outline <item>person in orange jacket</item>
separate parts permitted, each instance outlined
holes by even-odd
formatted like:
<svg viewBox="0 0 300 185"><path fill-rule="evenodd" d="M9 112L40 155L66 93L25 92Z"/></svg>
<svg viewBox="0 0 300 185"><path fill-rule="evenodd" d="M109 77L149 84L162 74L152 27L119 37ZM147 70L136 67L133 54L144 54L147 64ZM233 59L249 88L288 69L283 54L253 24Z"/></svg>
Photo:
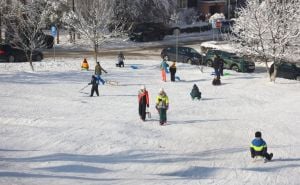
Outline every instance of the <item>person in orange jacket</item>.
<svg viewBox="0 0 300 185"><path fill-rule="evenodd" d="M138 95L139 111L139 115L141 120L145 121L146 117L146 107L149 107L149 98L148 91L147 91L145 86L143 85L139 91Z"/></svg>
<svg viewBox="0 0 300 185"><path fill-rule="evenodd" d="M89 70L89 65L86 59L85 57L81 65L81 69L84 70Z"/></svg>

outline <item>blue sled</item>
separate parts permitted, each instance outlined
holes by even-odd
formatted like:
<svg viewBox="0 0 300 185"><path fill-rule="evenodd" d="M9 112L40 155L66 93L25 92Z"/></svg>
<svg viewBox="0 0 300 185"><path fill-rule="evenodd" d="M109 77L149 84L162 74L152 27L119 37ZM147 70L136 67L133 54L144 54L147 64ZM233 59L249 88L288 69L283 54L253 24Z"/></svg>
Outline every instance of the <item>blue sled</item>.
<svg viewBox="0 0 300 185"><path fill-rule="evenodd" d="M138 69L138 67L133 65L129 66L133 69Z"/></svg>

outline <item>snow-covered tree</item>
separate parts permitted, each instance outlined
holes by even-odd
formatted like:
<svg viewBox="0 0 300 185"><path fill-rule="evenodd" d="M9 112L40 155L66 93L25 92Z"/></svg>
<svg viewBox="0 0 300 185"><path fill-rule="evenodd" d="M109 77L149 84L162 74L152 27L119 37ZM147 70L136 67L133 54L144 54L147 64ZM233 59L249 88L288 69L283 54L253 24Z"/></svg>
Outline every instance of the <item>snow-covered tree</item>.
<svg viewBox="0 0 300 185"><path fill-rule="evenodd" d="M34 0L29 3L23 3L19 1L16 1L10 4L10 8L14 10L12 14L7 17L6 24L8 34L9 38L9 43L20 49L22 49L25 53L27 59L28 60L33 71L34 69L32 63L32 55L35 49L43 47L46 45L45 38L45 34L42 33L42 29L44 28L45 24L45 19L50 16L49 10L50 4L45 0Z"/></svg>
<svg viewBox="0 0 300 185"><path fill-rule="evenodd" d="M112 20L114 9L114 5L115 1L113 0L109 1L105 0L91 0L87 1L79 1L75 3L79 6L76 6L76 11L67 12L64 16L64 21L72 28L87 38L88 38L94 49L95 57L97 63L99 45L100 46L106 41L112 37L114 37L122 35L124 26L122 26L126 24L126 19L124 18L117 20Z"/></svg>
<svg viewBox="0 0 300 185"><path fill-rule="evenodd" d="M263 60L269 75L269 69L268 62L274 62L274 74L269 76L271 81L275 81L278 65L285 59L290 59L290 56L296 57L295 55L299 54L299 47L296 46L300 44L300 0L267 0L263 1L259 0L247 0L246 7L239 9L237 13L238 17L235 21L233 29L233 35L232 39L239 44L245 53L254 55Z"/></svg>
<svg viewBox="0 0 300 185"><path fill-rule="evenodd" d="M115 19L125 18L130 22L161 22L165 23L169 22L172 13L175 11L176 7L176 0L111 0L114 1L114 13Z"/></svg>
<svg viewBox="0 0 300 185"><path fill-rule="evenodd" d="M70 11L70 7L67 4L67 2L60 0L53 0L50 2L47 3L51 3L50 10L49 8L50 15L47 19L47 26L55 26L57 31L57 44L59 44L59 40L60 30L63 26L64 25L63 18L62 18L64 13Z"/></svg>

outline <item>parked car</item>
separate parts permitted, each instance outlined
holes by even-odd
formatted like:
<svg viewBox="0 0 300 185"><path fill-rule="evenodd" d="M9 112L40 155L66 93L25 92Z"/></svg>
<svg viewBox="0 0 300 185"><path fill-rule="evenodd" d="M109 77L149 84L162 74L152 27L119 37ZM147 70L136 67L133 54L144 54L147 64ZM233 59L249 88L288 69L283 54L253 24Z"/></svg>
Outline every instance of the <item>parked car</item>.
<svg viewBox="0 0 300 185"><path fill-rule="evenodd" d="M189 64L198 65L202 64L202 55L194 49L189 47L178 47L178 58L177 62L187 63ZM161 56L162 58L167 60L168 61L176 61L176 47L167 47L169 48L164 48L161 52Z"/></svg>
<svg viewBox="0 0 300 185"><path fill-rule="evenodd" d="M255 69L255 63L244 57L241 57L237 55L234 53L227 52L219 50L212 49L207 51L204 62L205 64L206 65L211 67L216 54L218 54L224 61L224 69L230 69L239 72L253 72Z"/></svg>
<svg viewBox="0 0 300 185"><path fill-rule="evenodd" d="M234 21L232 20L222 20L221 23L222 23L221 30L222 33L231 33L231 29L234 23Z"/></svg>
<svg viewBox="0 0 300 185"><path fill-rule="evenodd" d="M277 73L277 75L275 76L283 78L296 80L300 81L300 64L291 63L287 62L280 62L282 63L278 64ZM270 68L270 73L272 74L274 71L274 64L272 64Z"/></svg>
<svg viewBox="0 0 300 185"><path fill-rule="evenodd" d="M169 31L169 28L167 27L162 23L140 23L138 24L133 24L132 28L129 31L128 35L131 40L136 41L140 41L144 42L156 40L162 40Z"/></svg>
<svg viewBox="0 0 300 185"><path fill-rule="evenodd" d="M24 51L20 49L18 49L6 44L0 44L0 62L23 62L27 61L26 55ZM32 54L32 60L35 61L40 61L43 59L43 55L42 52L35 50L34 50Z"/></svg>

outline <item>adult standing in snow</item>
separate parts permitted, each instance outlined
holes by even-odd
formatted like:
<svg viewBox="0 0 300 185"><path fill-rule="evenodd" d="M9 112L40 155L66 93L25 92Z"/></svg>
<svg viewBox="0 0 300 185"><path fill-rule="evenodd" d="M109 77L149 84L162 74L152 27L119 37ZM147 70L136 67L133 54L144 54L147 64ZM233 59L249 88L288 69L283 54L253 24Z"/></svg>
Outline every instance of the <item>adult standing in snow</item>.
<svg viewBox="0 0 300 185"><path fill-rule="evenodd" d="M89 68L89 65L86 58L85 57L81 65L81 70L87 70L88 72Z"/></svg>
<svg viewBox="0 0 300 185"><path fill-rule="evenodd" d="M262 139L262 135L260 131L258 131L255 133L255 137L252 141L250 147L251 157L254 158L257 156L261 156L265 158L267 160L271 160L273 156L273 153L268 154L267 151L267 146L266 142Z"/></svg>
<svg viewBox="0 0 300 185"><path fill-rule="evenodd" d="M91 82L87 85L92 85L90 97L92 97L94 93L95 91L98 97L99 95L98 87L99 81L95 75L92 75L92 77Z"/></svg>
<svg viewBox="0 0 300 185"><path fill-rule="evenodd" d="M163 88L161 88L157 97L156 98L156 109L158 110L160 119L160 125L162 125L166 123L167 121L167 112L169 105L169 101L168 97Z"/></svg>
<svg viewBox="0 0 300 185"><path fill-rule="evenodd" d="M125 58L123 52L119 52L118 57L117 61L118 59L118 63L115 65L118 67L124 67L124 62Z"/></svg>
<svg viewBox="0 0 300 185"><path fill-rule="evenodd" d="M215 73L216 76L219 80L220 78L220 74L221 60L220 56L217 54L216 54L213 62L213 66Z"/></svg>
<svg viewBox="0 0 300 185"><path fill-rule="evenodd" d="M170 77L172 82L176 81L175 80L176 68L176 64L174 60L173 62L169 69L170 73Z"/></svg>
<svg viewBox="0 0 300 185"><path fill-rule="evenodd" d="M166 82L166 73L168 72L168 68L169 66L166 60L167 59L163 59L163 60L160 65L161 72L162 78L163 81Z"/></svg>
<svg viewBox="0 0 300 185"><path fill-rule="evenodd" d="M102 72L102 71L106 73L108 72L102 68L99 62L98 61L95 67L95 74L98 79L98 80L102 82L102 84L105 84L105 81L101 78Z"/></svg>
<svg viewBox="0 0 300 185"><path fill-rule="evenodd" d="M146 117L146 107L149 107L149 98L148 91L147 91L145 86L143 85L139 91L138 95L139 111L139 115L141 120L145 121Z"/></svg>
<svg viewBox="0 0 300 185"><path fill-rule="evenodd" d="M201 92L199 90L198 86L195 84L194 84L191 92L190 93L192 99L194 100L196 97L199 101L201 98Z"/></svg>

